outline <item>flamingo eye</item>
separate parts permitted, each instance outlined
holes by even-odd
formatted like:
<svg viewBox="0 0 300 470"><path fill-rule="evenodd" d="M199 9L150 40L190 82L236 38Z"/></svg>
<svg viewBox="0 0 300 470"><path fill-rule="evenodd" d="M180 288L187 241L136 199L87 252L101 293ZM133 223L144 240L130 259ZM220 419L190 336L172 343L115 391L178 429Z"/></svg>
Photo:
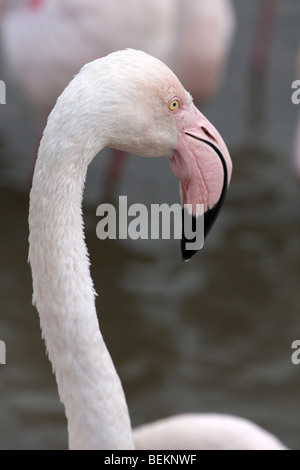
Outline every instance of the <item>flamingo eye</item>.
<svg viewBox="0 0 300 470"><path fill-rule="evenodd" d="M178 109L180 103L178 99L176 98L174 99L173 99L169 102L168 106L170 111L172 111L172 112Z"/></svg>

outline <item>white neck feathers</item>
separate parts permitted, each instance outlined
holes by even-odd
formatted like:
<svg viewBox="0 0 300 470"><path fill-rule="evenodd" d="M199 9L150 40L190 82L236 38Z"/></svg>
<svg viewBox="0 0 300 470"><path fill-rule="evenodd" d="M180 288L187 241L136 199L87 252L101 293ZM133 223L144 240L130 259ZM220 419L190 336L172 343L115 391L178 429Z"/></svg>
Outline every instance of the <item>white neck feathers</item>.
<svg viewBox="0 0 300 470"><path fill-rule="evenodd" d="M57 380L60 398L65 407L68 422L70 445L70 449L132 449L133 445L129 415L122 387L100 332L95 306L95 294L90 274L88 254L84 239L81 203L87 167L96 152L93 146L84 145L85 155L79 154L78 145L72 145L68 136L52 140L52 122L55 118L51 116L40 147L30 198L30 213L29 217L30 233L30 243L29 258L31 265L33 278L34 298L40 317L42 332Z"/></svg>

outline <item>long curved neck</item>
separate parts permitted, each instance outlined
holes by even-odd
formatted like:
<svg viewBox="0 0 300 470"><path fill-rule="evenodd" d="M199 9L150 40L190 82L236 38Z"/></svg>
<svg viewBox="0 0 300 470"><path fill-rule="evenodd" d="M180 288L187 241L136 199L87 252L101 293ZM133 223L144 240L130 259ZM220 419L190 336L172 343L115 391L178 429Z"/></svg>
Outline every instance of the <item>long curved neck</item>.
<svg viewBox="0 0 300 470"><path fill-rule="evenodd" d="M53 130L48 123L39 151L30 198L30 212L29 216L30 238L29 258L32 270L34 295L33 300L39 312L42 332L56 376L60 398L64 405L68 422L70 449L133 449L133 443L129 415L121 384L100 332L95 306L95 294L90 274L88 254L84 239L81 203L87 167L97 150L86 142L76 142L76 135L65 136L57 130L54 145Z"/></svg>

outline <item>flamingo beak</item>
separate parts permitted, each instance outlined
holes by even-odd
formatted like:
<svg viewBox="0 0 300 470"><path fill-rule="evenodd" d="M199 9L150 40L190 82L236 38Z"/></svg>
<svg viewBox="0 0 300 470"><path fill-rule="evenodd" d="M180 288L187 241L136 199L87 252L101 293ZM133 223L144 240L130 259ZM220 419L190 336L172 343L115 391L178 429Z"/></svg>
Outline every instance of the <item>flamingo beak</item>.
<svg viewBox="0 0 300 470"><path fill-rule="evenodd" d="M170 160L171 167L180 184L181 203L183 208L183 227L181 245L182 256L184 261L188 261L202 246L219 213L225 199L232 172L232 164L228 150L221 136L215 128L200 112L194 105L190 104L189 106L181 110L175 116L178 137L173 156Z"/></svg>

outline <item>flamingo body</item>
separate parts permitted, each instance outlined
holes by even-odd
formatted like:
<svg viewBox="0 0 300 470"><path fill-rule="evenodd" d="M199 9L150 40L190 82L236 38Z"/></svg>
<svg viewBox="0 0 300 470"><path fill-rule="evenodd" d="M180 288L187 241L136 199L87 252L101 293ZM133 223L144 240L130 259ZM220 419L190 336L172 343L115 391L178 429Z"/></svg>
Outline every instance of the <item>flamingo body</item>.
<svg viewBox="0 0 300 470"><path fill-rule="evenodd" d="M185 414L157 421L148 425L144 425L134 430L133 435L136 449L157 450L175 450L179 449L190 450L288 450L277 438L252 422L245 419L229 415L211 414Z"/></svg>

